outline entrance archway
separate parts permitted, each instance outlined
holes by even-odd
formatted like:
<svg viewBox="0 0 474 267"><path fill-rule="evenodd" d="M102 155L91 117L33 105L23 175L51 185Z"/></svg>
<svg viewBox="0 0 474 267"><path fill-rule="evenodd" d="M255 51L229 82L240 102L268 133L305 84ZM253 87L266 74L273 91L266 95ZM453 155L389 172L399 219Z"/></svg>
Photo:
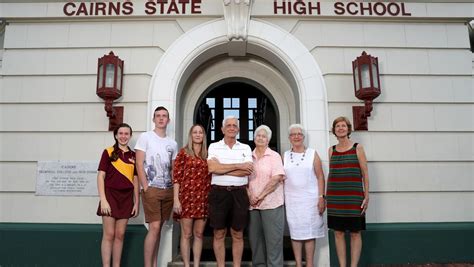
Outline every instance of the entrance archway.
<svg viewBox="0 0 474 267"><path fill-rule="evenodd" d="M151 114L156 106L163 105L169 108L172 121L169 128L169 134L182 144L187 131L194 121L195 108L204 92L214 83L227 79L247 79L263 85L274 98L278 112L281 150L288 150L287 128L290 123L302 123L307 129L308 145L316 148L327 166L327 157L325 152L329 143L326 91L324 82L320 69L308 49L291 34L269 23L252 19L249 23L247 46L247 56L240 58L228 57L227 25L223 19L203 23L187 32L174 42L162 57L154 73L151 81L147 115L149 124L147 128L152 129ZM316 255L318 266L329 266L329 254L327 240L319 240ZM163 265L171 259L171 233L164 233L159 257ZM213 66L226 64L217 71ZM248 66L260 66L257 72Z"/></svg>

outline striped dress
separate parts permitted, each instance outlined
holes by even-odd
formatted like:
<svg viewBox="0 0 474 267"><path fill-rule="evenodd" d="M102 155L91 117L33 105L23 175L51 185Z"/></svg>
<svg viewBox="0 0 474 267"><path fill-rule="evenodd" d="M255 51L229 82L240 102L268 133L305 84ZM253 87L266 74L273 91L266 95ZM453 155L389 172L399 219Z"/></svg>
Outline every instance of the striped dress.
<svg viewBox="0 0 474 267"><path fill-rule="evenodd" d="M355 143L349 150L342 152L338 152L335 145L332 148L332 155L330 159L330 170L328 178L327 195L328 228L341 231L356 231L365 230L365 214L361 214L362 209L361 206L364 198L364 194L362 174L356 152L357 143Z"/></svg>

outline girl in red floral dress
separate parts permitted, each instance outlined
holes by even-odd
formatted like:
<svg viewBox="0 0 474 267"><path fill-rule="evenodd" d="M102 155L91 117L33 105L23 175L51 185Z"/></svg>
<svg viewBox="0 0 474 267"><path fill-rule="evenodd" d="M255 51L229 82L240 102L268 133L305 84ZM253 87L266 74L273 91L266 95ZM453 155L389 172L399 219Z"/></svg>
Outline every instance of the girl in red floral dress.
<svg viewBox="0 0 474 267"><path fill-rule="evenodd" d="M192 126L189 132L187 145L180 150L175 160L173 169L174 197L174 218L180 220L181 229L180 248L184 264L186 267L190 266L190 254L191 238L194 236L193 244L194 266L199 266L203 240L203 233L208 215L208 194L210 190L210 185L211 177L208 171L207 160L207 155L206 136L204 128L197 124Z"/></svg>

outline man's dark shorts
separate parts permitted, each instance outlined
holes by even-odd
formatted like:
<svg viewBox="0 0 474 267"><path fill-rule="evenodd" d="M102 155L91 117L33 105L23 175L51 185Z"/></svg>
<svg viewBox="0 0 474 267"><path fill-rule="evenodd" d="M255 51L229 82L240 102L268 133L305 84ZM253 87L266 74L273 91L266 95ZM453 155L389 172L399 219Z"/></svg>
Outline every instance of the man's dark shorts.
<svg viewBox="0 0 474 267"><path fill-rule="evenodd" d="M248 224L249 200L245 186L233 187L220 186L212 185L209 195L209 212L210 226L216 230L230 227L234 230L239 231L243 230Z"/></svg>

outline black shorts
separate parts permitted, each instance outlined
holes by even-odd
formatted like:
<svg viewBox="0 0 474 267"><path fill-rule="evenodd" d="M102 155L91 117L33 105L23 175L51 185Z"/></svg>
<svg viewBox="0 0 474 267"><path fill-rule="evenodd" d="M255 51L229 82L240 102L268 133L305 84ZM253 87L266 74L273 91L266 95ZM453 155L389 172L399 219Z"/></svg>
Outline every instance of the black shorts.
<svg viewBox="0 0 474 267"><path fill-rule="evenodd" d="M218 186L212 185L209 195L209 214L210 226L215 229L223 229L230 227L234 230L239 231L243 230L248 224L249 200L246 189L245 187L230 187Z"/></svg>

